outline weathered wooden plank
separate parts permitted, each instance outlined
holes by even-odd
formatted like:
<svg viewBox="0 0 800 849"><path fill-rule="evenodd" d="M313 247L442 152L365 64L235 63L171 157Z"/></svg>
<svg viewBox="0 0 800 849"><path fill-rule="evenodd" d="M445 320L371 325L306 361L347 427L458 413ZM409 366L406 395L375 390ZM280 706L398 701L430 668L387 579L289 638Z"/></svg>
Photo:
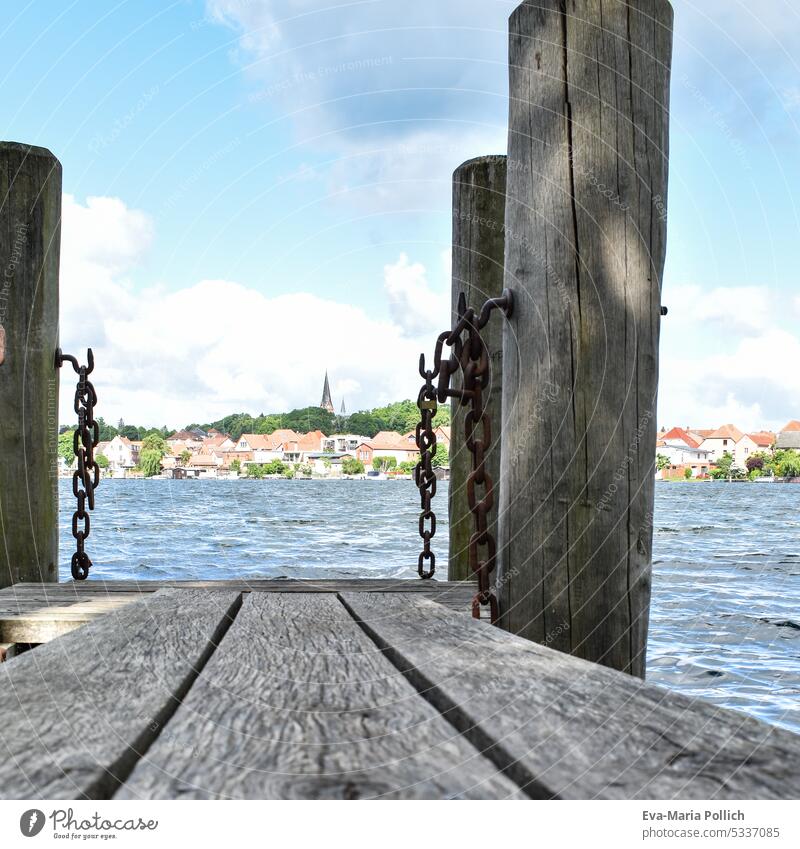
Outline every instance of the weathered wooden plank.
<svg viewBox="0 0 800 849"><path fill-rule="evenodd" d="M185 589L232 589L242 592L259 591L292 593L299 592L337 593L342 591L419 593L455 610L469 612L472 598L475 592L475 582L447 582L433 581L357 579L351 580L305 581L301 580L217 581L155 581L151 582L90 580L86 582L71 582L56 584L23 583L0 591L0 618L51 605L83 602L100 597L109 599L151 593L165 587Z"/></svg>
<svg viewBox="0 0 800 849"><path fill-rule="evenodd" d="M800 793L800 737L745 716L644 683L635 678L550 649L455 614L416 596L396 596L391 604L381 595L347 594L341 598L389 657L439 709L468 734L500 741L493 757L509 760L509 774L521 785L533 781L545 792L562 798L711 799L796 799Z"/></svg>
<svg viewBox="0 0 800 849"><path fill-rule="evenodd" d="M453 178L452 310L453 319L457 316L458 300L461 293L465 293L467 305L479 312L487 299L501 296L504 288L504 224L507 162L505 156L485 156L465 162L455 172ZM469 542L474 530L466 492L467 477L472 471L473 459L465 444L464 428L467 408L453 401L450 455L449 518L449 552L448 577L452 582L473 578L469 562ZM484 396L491 427L491 440L485 455L485 469L496 486L499 482L502 424L501 418L502 362L503 336L501 319L497 315L481 333L490 359L491 373L489 387ZM497 538L497 502L497 497L487 516L488 530ZM462 376L459 370L452 378L454 388L461 388Z"/></svg>
<svg viewBox="0 0 800 849"><path fill-rule="evenodd" d="M390 665L334 596L254 593L246 597L239 617L170 723L118 793L116 798L336 798L502 798L519 796L518 789L426 703ZM388 610L402 594L381 595Z"/></svg>
<svg viewBox="0 0 800 849"><path fill-rule="evenodd" d="M0 549L0 588L24 580L58 581L57 450L59 384L54 362L58 339L59 294L58 290L61 212L61 165L52 153L42 148L0 141L0 324L3 350L0 354L0 522L3 531Z"/></svg>
<svg viewBox="0 0 800 849"><path fill-rule="evenodd" d="M79 595L88 593L127 592L151 592L168 587L196 589L213 588L235 589L239 591L288 592L298 592L302 593L352 591L379 592L408 592L437 593L462 590L466 592L473 591L474 584L469 581L421 581L416 578L407 580L399 579L331 579L325 580L295 579L181 580L158 581L114 580L91 579L84 582L69 581L64 583L43 585L37 582L24 582L0 591L0 599L38 589L41 594L68 593Z"/></svg>
<svg viewBox="0 0 800 849"><path fill-rule="evenodd" d="M133 594L125 594L123 598L110 599L106 597L63 605L58 604L34 606L11 614L0 613L0 641L23 643L44 643L61 636L105 614L136 601L137 596Z"/></svg>
<svg viewBox="0 0 800 849"><path fill-rule="evenodd" d="M0 786L3 798L104 798L110 795L170 716L234 616L241 597L236 591L178 591L165 589L90 623L79 630L0 665Z"/></svg>
<svg viewBox="0 0 800 849"><path fill-rule="evenodd" d="M667 0L526 0L510 18L511 95L506 223L506 286L515 290L515 312L505 326L503 400L504 443L500 496L500 573L502 625L511 631L556 648L643 677L650 594L659 335L661 316L661 280L665 257L672 10Z"/></svg>

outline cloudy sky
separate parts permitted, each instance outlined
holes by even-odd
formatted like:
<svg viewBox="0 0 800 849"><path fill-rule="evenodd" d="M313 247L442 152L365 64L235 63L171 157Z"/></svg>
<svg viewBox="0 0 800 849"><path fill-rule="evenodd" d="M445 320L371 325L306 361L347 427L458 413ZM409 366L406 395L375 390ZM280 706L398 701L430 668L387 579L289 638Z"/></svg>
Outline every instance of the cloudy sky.
<svg viewBox="0 0 800 849"><path fill-rule="evenodd" d="M448 320L450 176L457 164L478 154L505 152L507 111L506 22L516 3L505 0L148 0L75 0L55 5L47 0L17 3L0 24L1 137L47 146L63 161L65 194L62 267L62 344L71 351L93 345L105 419L174 426L238 411L267 412L318 403L325 369L330 371L335 400L356 409L415 395L417 355ZM800 81L796 59L800 12L792 0L675 2L669 251L663 300L671 309L664 326L659 423L712 427L731 420L743 428L776 427L800 415L800 300L798 296Z"/></svg>

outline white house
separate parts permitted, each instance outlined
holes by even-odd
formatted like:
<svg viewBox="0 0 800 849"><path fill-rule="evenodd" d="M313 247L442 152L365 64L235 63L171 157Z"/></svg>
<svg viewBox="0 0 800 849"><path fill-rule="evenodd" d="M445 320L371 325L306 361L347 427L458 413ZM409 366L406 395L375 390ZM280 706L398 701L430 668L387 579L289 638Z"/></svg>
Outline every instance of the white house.
<svg viewBox="0 0 800 849"><path fill-rule="evenodd" d="M237 442L234 451L238 453L252 453L252 462L260 465L283 459L283 450L282 443L274 438L274 435L258 434L243 434Z"/></svg>
<svg viewBox="0 0 800 849"><path fill-rule="evenodd" d="M101 453L109 459L109 467L113 472L122 471L133 468L138 465L139 459L139 454L142 443L137 441L132 441L123 436L117 435L111 441L106 444Z"/></svg>
<svg viewBox="0 0 800 849"><path fill-rule="evenodd" d="M398 464L405 462L419 462L419 452L415 442L411 439L396 432L390 431L384 431L378 433L369 443L373 452L373 458L384 457L394 457Z"/></svg>
<svg viewBox="0 0 800 849"><path fill-rule="evenodd" d="M745 469L747 461L751 456L761 450L758 444L749 436L731 424L725 424L707 436L699 447L708 452L712 462L718 462L726 452L733 456L735 466Z"/></svg>
<svg viewBox="0 0 800 849"><path fill-rule="evenodd" d="M328 453L352 453L355 457L354 453L362 443L369 441L367 437L353 434L338 434L323 438L322 450Z"/></svg>

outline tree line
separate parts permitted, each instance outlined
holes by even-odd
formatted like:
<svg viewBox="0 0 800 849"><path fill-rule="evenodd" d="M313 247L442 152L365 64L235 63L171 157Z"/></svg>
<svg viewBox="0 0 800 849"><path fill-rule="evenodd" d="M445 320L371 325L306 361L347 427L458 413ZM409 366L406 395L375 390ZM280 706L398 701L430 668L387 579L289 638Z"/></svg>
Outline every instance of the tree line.
<svg viewBox="0 0 800 849"><path fill-rule="evenodd" d="M310 407L293 410L287 413L262 414L255 416L245 413L235 413L213 422L194 422L185 426L185 430L199 429L206 432L213 428L227 434L236 441L243 433L270 434L280 429L288 429L303 433L319 430L328 435L347 432L371 438L381 431L394 431L405 433L414 429L419 420L419 412L414 401L406 400L345 416L333 414L319 407ZM126 424L121 418L115 427L99 416L100 441L109 441L117 435L136 441L142 441L150 436L158 436L165 439L174 432L165 425L160 428L146 427ZM450 425L450 406L444 405L439 408L434 420L434 426ZM60 434L73 430L73 426L61 425Z"/></svg>

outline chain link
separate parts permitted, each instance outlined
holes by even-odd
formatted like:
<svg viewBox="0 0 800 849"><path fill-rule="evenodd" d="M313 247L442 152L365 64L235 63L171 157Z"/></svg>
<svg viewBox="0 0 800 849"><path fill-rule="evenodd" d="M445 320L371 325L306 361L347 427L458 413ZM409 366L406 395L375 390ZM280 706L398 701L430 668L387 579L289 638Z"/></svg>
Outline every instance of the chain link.
<svg viewBox="0 0 800 849"><path fill-rule="evenodd" d="M74 579L80 581L85 580L93 563L85 550L85 541L89 537L91 525L89 512L95 509L95 492L100 480L100 468L94 457L94 451L99 441L99 425L94 416L94 409L97 402L96 390L88 378L94 369L94 358L91 348L87 353L87 366L81 366L75 357L63 354L58 348L55 359L56 368L61 368L65 362L70 363L78 376L74 404L74 410L78 417L78 427L73 436L73 447L78 466L73 475L73 494L77 502L77 507L72 519L72 533L76 541L76 550L71 559L71 572Z"/></svg>
<svg viewBox="0 0 800 849"><path fill-rule="evenodd" d="M432 463L436 448L436 438L432 423L439 403L444 403L451 397L461 405L470 407L465 416L465 443L472 456L472 470L466 481L467 500L475 523L468 547L470 568L478 583L478 590L472 602L472 617L480 618L482 608L488 607L492 624L498 621L498 605L491 581L496 565L496 541L488 529L488 515L494 504L494 483L486 468L486 455L492 443L492 429L484 394L490 383L490 359L481 333L495 310L500 310L509 318L513 309L513 296L510 290L504 290L502 297L487 300L478 314L473 308L467 308L466 297L463 293L459 297L456 321L452 330L440 334L436 345L433 370L426 370L424 353L420 360L420 374L425 381L420 391L418 401L421 417L416 433L421 459L415 470L415 479L421 494L422 513L418 524L424 547L419 559L419 573L422 578L431 579L435 572L435 557L430 544L436 528L436 518L430 503L436 492L436 478ZM462 389L451 389L451 378L459 369L462 373ZM446 344L451 350L449 358L443 361L443 349ZM428 571L424 567L424 561L431 562ZM432 382L438 378L438 385L435 391Z"/></svg>

